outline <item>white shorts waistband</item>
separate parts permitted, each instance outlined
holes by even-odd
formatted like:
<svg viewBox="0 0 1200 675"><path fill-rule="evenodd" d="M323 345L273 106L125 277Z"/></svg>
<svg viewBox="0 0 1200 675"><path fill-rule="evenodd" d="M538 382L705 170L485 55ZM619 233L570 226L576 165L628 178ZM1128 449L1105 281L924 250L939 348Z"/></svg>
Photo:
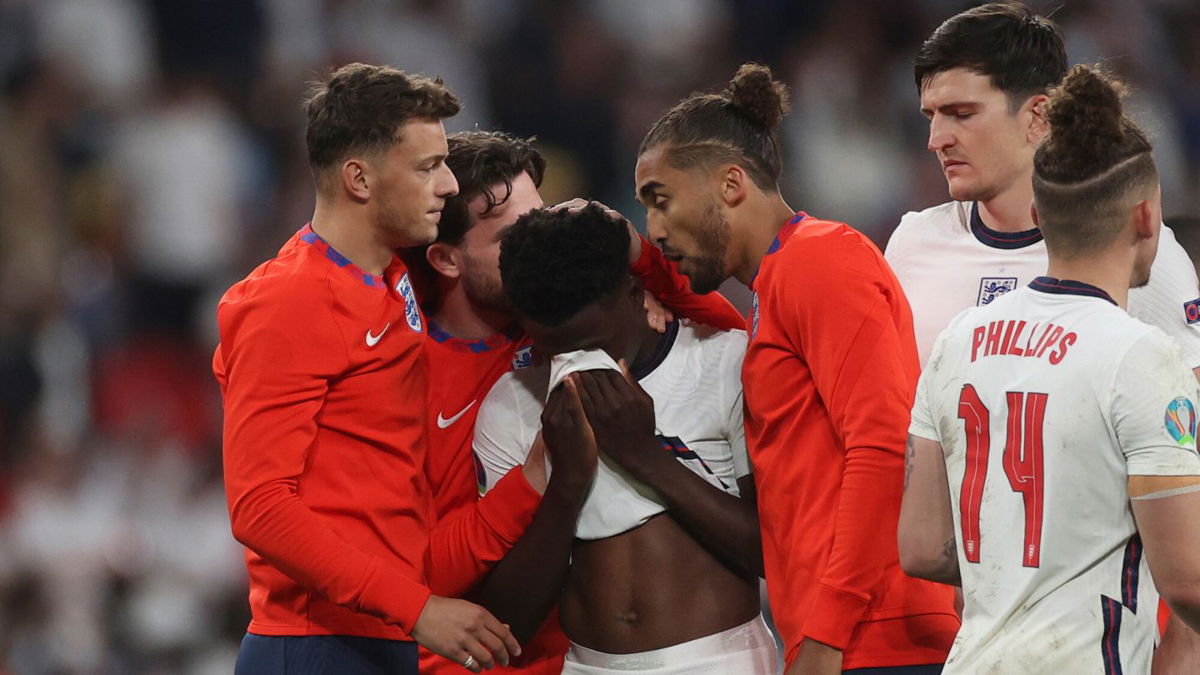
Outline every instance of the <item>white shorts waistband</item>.
<svg viewBox="0 0 1200 675"><path fill-rule="evenodd" d="M652 651L627 654L611 654L587 648L572 642L566 657L567 663L611 671L647 671L665 668L675 668L702 661L737 653L763 651L765 655L757 660L768 660L770 669L757 672L773 672L778 656L774 639L760 614L747 623L707 636ZM571 671L569 667L564 669L564 673Z"/></svg>

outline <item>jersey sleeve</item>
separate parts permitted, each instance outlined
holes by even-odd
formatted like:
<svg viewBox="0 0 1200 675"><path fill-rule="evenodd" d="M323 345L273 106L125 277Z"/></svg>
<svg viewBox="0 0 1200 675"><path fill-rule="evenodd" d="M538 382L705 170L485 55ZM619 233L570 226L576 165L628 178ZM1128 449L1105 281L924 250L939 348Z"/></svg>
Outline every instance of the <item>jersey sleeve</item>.
<svg viewBox="0 0 1200 675"><path fill-rule="evenodd" d="M1200 385L1186 366L1174 341L1159 331L1149 331L1127 351L1115 372L1111 413L1119 444L1124 454L1129 475L1165 476L1200 475L1200 458L1196 447L1197 405L1200 401Z"/></svg>
<svg viewBox="0 0 1200 675"><path fill-rule="evenodd" d="M433 532L430 541L430 585L433 593L453 597L459 597L478 584L525 532L541 500L541 496L527 481L520 466L515 466L496 482L494 488L472 505L439 522Z"/></svg>
<svg viewBox="0 0 1200 675"><path fill-rule="evenodd" d="M1194 265L1169 228L1162 225L1158 248L1148 284L1132 292L1129 305L1130 315L1159 328L1177 341L1187 368L1200 368L1200 289Z"/></svg>
<svg viewBox="0 0 1200 675"><path fill-rule="evenodd" d="M774 283L783 287L778 298L780 327L809 366L815 388L844 447L845 458L831 550L814 595L814 608L803 625L803 635L844 650L876 593L885 570L896 562L894 537L890 546L880 546L879 532L893 532L898 525L906 435L912 403L916 356L911 339L903 340L892 317L898 289L889 283L883 260L868 243L856 237L842 235L820 239L822 245L803 248L777 263L792 269L804 269L804 276L785 276Z"/></svg>
<svg viewBox="0 0 1200 675"><path fill-rule="evenodd" d="M699 323L726 330L746 328L746 318L723 296L717 292L701 295L692 292L688 278L680 273L675 265L666 259L658 248L644 238L639 237L641 241L641 254L630 268L631 273L639 278L646 289L666 306L681 316Z"/></svg>
<svg viewBox="0 0 1200 675"><path fill-rule="evenodd" d="M223 304L217 313L221 339L217 357L224 398L223 461L232 530L238 541L299 583L352 610L374 615L410 633L431 592L426 586L384 560L355 548L331 529L298 498L298 482L317 437L317 419L329 389L330 380L340 375L349 358L328 304L306 301L303 293L276 293L250 303Z"/></svg>
<svg viewBox="0 0 1200 675"><path fill-rule="evenodd" d="M942 443L933 405L937 377L940 369L935 367L944 357L950 339L959 325L964 322L963 317L972 312L976 308L969 308L961 313L937 336L930 354L929 362L922 371L915 393L908 430L910 435Z"/></svg>
<svg viewBox="0 0 1200 675"><path fill-rule="evenodd" d="M753 473L748 454L744 428L744 395L741 377L741 372L747 345L747 337L744 331L733 331L726 336L727 344L720 368L725 404L728 411L727 418L728 441L731 449L735 478L739 479Z"/></svg>
<svg viewBox="0 0 1200 675"><path fill-rule="evenodd" d="M933 417L932 410L929 403L929 395L928 391L931 386L930 381L934 375L927 369L921 373L915 395L908 433L913 436L930 440L941 442Z"/></svg>
<svg viewBox="0 0 1200 675"><path fill-rule="evenodd" d="M532 413L522 403L522 392L511 373L501 378L491 389L481 405L474 432L473 450L481 472L480 492L484 497L499 485L502 478L514 468L523 464L532 446L538 428L530 428L524 419Z"/></svg>

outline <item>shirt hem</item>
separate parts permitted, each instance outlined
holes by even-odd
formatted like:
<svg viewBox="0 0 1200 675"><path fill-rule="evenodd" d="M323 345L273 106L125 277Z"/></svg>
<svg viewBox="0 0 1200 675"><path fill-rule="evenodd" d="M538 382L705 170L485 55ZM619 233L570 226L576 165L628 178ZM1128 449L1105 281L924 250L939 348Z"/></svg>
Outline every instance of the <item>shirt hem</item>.
<svg viewBox="0 0 1200 675"><path fill-rule="evenodd" d="M287 625L265 624L255 621L251 621L247 629L248 633L265 636L293 636L340 635L379 639L385 639L406 642L414 642L412 637L399 628L383 625L376 627L359 625L341 624L314 625L310 624L302 625Z"/></svg>

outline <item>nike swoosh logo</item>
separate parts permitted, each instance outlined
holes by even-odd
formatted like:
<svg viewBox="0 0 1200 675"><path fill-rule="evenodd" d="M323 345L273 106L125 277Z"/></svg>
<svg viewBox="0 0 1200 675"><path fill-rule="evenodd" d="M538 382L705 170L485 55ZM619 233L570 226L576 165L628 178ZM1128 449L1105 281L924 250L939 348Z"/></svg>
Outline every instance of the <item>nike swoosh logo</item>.
<svg viewBox="0 0 1200 675"><path fill-rule="evenodd" d="M373 335L370 330L367 331L365 340L368 347L373 347L379 342L390 326L390 321L380 332L378 335Z"/></svg>
<svg viewBox="0 0 1200 675"><path fill-rule="evenodd" d="M473 405L475 404L476 400L474 400L456 414L449 418L444 418L440 411L437 418L437 424L440 429L445 429L451 426L470 410Z"/></svg>

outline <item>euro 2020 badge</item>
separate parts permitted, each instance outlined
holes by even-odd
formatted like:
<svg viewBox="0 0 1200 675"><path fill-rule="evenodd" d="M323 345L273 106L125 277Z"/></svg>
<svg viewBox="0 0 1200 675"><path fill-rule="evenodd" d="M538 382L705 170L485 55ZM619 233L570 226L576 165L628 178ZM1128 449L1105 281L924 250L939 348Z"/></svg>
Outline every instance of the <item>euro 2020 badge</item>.
<svg viewBox="0 0 1200 675"><path fill-rule="evenodd" d="M1164 421L1166 429L1180 447L1195 449L1197 426L1197 417L1195 408L1192 402L1186 397L1177 397L1168 404L1165 412Z"/></svg>

